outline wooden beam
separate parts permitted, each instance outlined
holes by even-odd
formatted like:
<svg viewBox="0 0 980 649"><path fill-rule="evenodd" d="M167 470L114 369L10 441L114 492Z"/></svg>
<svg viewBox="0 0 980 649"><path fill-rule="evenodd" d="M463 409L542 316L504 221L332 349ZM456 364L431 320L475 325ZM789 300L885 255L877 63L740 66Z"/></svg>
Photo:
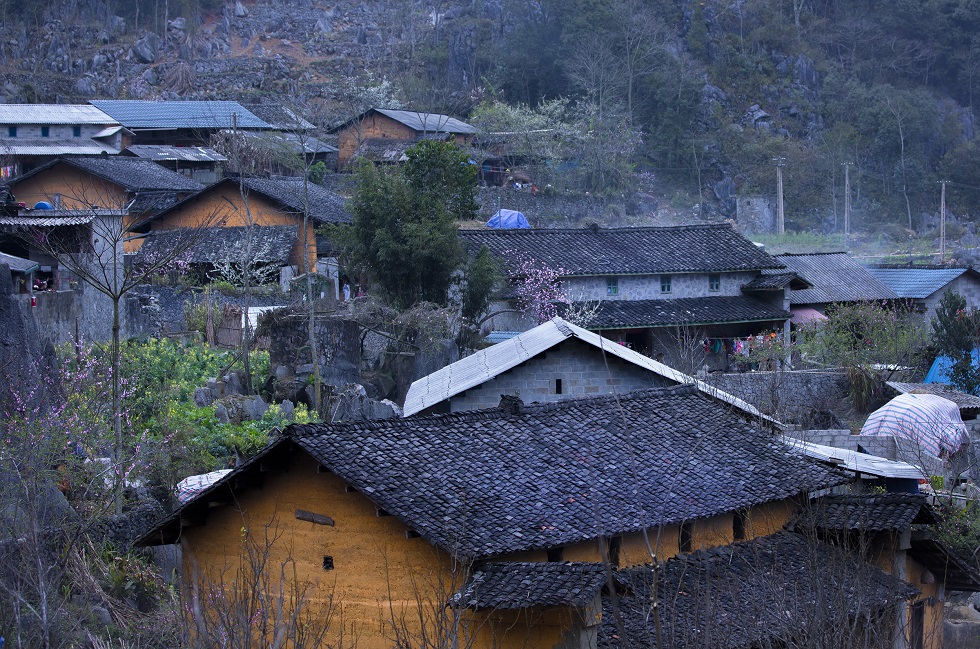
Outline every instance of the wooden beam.
<svg viewBox="0 0 980 649"><path fill-rule="evenodd" d="M295 517L300 520L311 522L315 524L321 525L334 526L335 524L334 520L326 515L318 514L299 509L295 511Z"/></svg>
<svg viewBox="0 0 980 649"><path fill-rule="evenodd" d="M413 530L410 529L405 532L406 539L410 539L417 538L421 536L419 533Z"/></svg>

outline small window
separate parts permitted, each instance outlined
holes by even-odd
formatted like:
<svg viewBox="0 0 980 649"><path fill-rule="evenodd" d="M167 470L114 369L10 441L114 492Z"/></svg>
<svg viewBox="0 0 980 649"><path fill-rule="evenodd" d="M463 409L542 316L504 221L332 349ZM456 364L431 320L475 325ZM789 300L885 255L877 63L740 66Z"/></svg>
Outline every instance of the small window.
<svg viewBox="0 0 980 649"><path fill-rule="evenodd" d="M737 510L733 516L733 537L734 541L738 541L745 540L746 536L747 512L744 510Z"/></svg>
<svg viewBox="0 0 980 649"><path fill-rule="evenodd" d="M607 547L608 551L608 560L612 566L619 566L622 541L622 536L614 536L609 539Z"/></svg>
<svg viewBox="0 0 980 649"><path fill-rule="evenodd" d="M17 126L8 126L8 137L17 137Z"/></svg>
<svg viewBox="0 0 980 649"><path fill-rule="evenodd" d="M680 552L689 552L692 550L693 540L693 522L685 522L680 525L679 534L678 547Z"/></svg>
<svg viewBox="0 0 980 649"><path fill-rule="evenodd" d="M332 556L324 556L322 565L324 570L334 570L334 562Z"/></svg>
<svg viewBox="0 0 980 649"><path fill-rule="evenodd" d="M671 275L660 275L660 287L661 293L671 293Z"/></svg>
<svg viewBox="0 0 980 649"><path fill-rule="evenodd" d="M614 296L618 295L618 277L608 277L607 280L607 295Z"/></svg>
<svg viewBox="0 0 980 649"><path fill-rule="evenodd" d="M73 137L77 137L75 138L81 137L81 127L79 126L74 126L73 129Z"/></svg>
<svg viewBox="0 0 980 649"><path fill-rule="evenodd" d="M41 137L46 138L50 136L50 127L48 126L42 126L41 129Z"/></svg>
<svg viewBox="0 0 980 649"><path fill-rule="evenodd" d="M560 378L556 378L555 381L555 394L559 395L563 394L563 390L562 379Z"/></svg>
<svg viewBox="0 0 980 649"><path fill-rule="evenodd" d="M559 547L551 548L552 549L547 550L547 562L563 562L563 547Z"/></svg>
<svg viewBox="0 0 980 649"><path fill-rule="evenodd" d="M708 282L709 284L709 291L720 291L720 286L721 278L720 274L709 274Z"/></svg>

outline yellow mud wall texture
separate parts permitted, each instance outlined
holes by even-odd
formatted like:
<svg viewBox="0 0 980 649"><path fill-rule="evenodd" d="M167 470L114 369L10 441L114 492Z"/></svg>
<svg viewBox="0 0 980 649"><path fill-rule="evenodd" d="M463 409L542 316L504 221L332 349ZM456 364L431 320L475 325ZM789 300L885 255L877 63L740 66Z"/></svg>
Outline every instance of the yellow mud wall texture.
<svg viewBox="0 0 980 649"><path fill-rule="evenodd" d="M373 113L366 116L362 120L356 121L338 133L338 164L341 168L349 162L358 146L365 140L380 138L389 138L395 140L411 140L415 138L416 134L413 130L406 126L381 114Z"/></svg>
<svg viewBox="0 0 980 649"><path fill-rule="evenodd" d="M248 194L247 206L239 190L233 183L218 184L163 215L152 222L151 229L158 230L198 227L209 224L213 227L244 227L249 225L266 226L298 226L297 239L290 253L289 263L298 267L300 273L306 269L302 266L303 250L303 221L301 216L284 210L276 203L254 192ZM307 260L310 268L314 268L316 263L316 249L314 228L311 224L306 234Z"/></svg>
<svg viewBox="0 0 980 649"><path fill-rule="evenodd" d="M454 634L471 639L464 645L478 649L489 648L553 647L559 643L572 612L525 613L533 625L507 625L497 619L445 607L451 595L462 585L465 575L452 557L420 538L407 538L408 528L394 517L379 515L375 505L361 493L347 492L343 480L330 473L317 473L317 463L306 454L297 454L283 473L268 473L263 488L244 491L234 505L213 508L205 525L186 528L181 541L184 553L183 589L190 602L196 586L201 605L206 605L207 584L227 586L237 579L244 538L260 543L270 537L267 566L289 565L287 572L297 583L309 585L308 606L322 619L329 615L328 641L337 642L342 633L345 645L364 649L391 649L402 636L419 639L423 620L429 638ZM296 519L296 509L330 517L335 523L332 527ZM325 557L329 557L333 569L324 570Z"/></svg>
<svg viewBox="0 0 980 649"><path fill-rule="evenodd" d="M89 209L94 205L102 209L122 209L126 206L128 198L125 189L118 185L66 164L57 164L15 184L10 188L17 200L32 206L39 201L55 202L55 196L59 197L61 209Z"/></svg>
<svg viewBox="0 0 980 649"><path fill-rule="evenodd" d="M907 627L911 633L912 627L911 620L913 608L912 604L922 602L924 614L924 624L923 647L927 649L943 649L943 603L940 597L938 578L912 558L907 558L906 581L916 587L921 593L909 605L909 623Z"/></svg>

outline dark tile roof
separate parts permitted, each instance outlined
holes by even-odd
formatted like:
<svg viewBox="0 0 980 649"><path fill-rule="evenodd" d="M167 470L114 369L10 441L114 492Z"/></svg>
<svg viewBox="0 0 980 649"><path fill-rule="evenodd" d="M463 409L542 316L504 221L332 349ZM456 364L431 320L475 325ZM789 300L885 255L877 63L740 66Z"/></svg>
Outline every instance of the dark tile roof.
<svg viewBox="0 0 980 649"><path fill-rule="evenodd" d="M919 591L848 552L786 531L773 535L673 558L661 564L658 588L658 600L664 649L757 647L762 646L836 646L864 615L873 615L915 595ZM647 566L621 571L618 576L630 590L613 604L613 597L605 597L598 643L600 649L649 649L657 646L651 603L654 572ZM880 631L889 638L895 624L891 620ZM809 645L801 640L820 638L828 643ZM883 638L874 638L870 646L891 646L875 643ZM873 632L874 628L861 626L862 631Z"/></svg>
<svg viewBox="0 0 980 649"><path fill-rule="evenodd" d="M165 168L150 160L124 156L95 156L91 157L75 157L62 159L63 162L115 183L132 192L156 191L195 192L205 188L202 184L185 176Z"/></svg>
<svg viewBox="0 0 980 649"><path fill-rule="evenodd" d="M418 142L411 140L406 141L387 138L369 138L360 142L352 157L360 158L377 163L398 163L407 160L407 150Z"/></svg>
<svg viewBox="0 0 980 649"><path fill-rule="evenodd" d="M773 272L772 274L765 274L757 277L742 287L743 291L761 291L782 289L788 285L796 284L801 288L808 288L810 284L802 280L794 273Z"/></svg>
<svg viewBox="0 0 980 649"><path fill-rule="evenodd" d="M961 411L975 413L980 411L980 397L956 390L946 384L938 383L913 383L889 381L885 383L898 392L904 394L910 393L929 394L940 396L956 403Z"/></svg>
<svg viewBox="0 0 980 649"><path fill-rule="evenodd" d="M601 563L545 562L502 562L498 563L488 563L477 569L450 601L450 606L462 608L504 610L521 609L536 606L563 606L584 607L593 601L607 582L607 568Z"/></svg>
<svg viewBox="0 0 980 649"><path fill-rule="evenodd" d="M246 178L243 183L252 191L258 192L276 201L289 210L302 216L305 204L309 206L310 217L318 224L351 223L352 219L346 208L346 199L340 195L315 183L306 182L307 200L304 202L304 182L302 177L275 176L270 178Z"/></svg>
<svg viewBox="0 0 980 649"><path fill-rule="evenodd" d="M912 530L910 542L911 546L908 552L909 556L924 566L942 580L947 589L974 592L980 592L980 575L973 561L967 559L936 538L932 530Z"/></svg>
<svg viewBox="0 0 980 649"><path fill-rule="evenodd" d="M683 298L668 300L606 300L599 302L595 316L588 321L588 328L593 330L608 329L658 327L680 325L702 325L723 323L784 321L792 316L789 312L748 296L721 296L717 297ZM587 310L589 305L578 305Z"/></svg>
<svg viewBox="0 0 980 649"><path fill-rule="evenodd" d="M518 253L555 269L563 269L566 275L608 275L740 271L784 268L783 264L745 238L727 224L607 229L595 227L581 229L463 230L459 234L475 248L485 245L493 252L506 260L513 258L513 253Z"/></svg>
<svg viewBox="0 0 980 649"><path fill-rule="evenodd" d="M813 288L802 290L794 290L791 295L791 304L797 305L893 299L898 299L898 295L864 267L845 252L832 253L802 254L784 254L775 256L778 260L811 283Z"/></svg>
<svg viewBox="0 0 980 649"><path fill-rule="evenodd" d="M170 101L148 100L93 100L89 102L127 128L138 129L222 129L235 127L245 129L271 129L270 125L260 119L236 101Z"/></svg>
<svg viewBox="0 0 980 649"><path fill-rule="evenodd" d="M194 240L183 257L190 263L201 264L214 264L228 259L236 260L246 249L250 229L246 227L213 227L196 230L154 230L147 237L137 254L135 262L140 263L148 257L153 258L178 246L184 247L189 236ZM286 265L297 238L298 226L255 226L251 228L252 248L250 259L257 263Z"/></svg>
<svg viewBox="0 0 980 649"><path fill-rule="evenodd" d="M889 494L843 495L827 496L813 501L807 509L798 516L797 524L805 528L814 527L824 530L840 532L861 531L875 532L908 530L914 524L938 524L938 518L927 502L926 496L922 494L888 493Z"/></svg>
<svg viewBox="0 0 980 649"><path fill-rule="evenodd" d="M278 104L242 104L246 109L265 122L273 129L281 131L293 131L300 130L305 131L314 129L315 125L303 118L300 114L286 106Z"/></svg>
<svg viewBox="0 0 980 649"><path fill-rule="evenodd" d="M737 411L698 392L692 385L633 392L619 397L574 400L525 406L518 415L502 409L342 424L295 425L286 430L290 440L385 510L433 543L470 558L487 558L514 551L548 547L719 514L846 482L844 474L805 459L772 435L747 423ZM161 522L154 537L170 537L174 520Z"/></svg>

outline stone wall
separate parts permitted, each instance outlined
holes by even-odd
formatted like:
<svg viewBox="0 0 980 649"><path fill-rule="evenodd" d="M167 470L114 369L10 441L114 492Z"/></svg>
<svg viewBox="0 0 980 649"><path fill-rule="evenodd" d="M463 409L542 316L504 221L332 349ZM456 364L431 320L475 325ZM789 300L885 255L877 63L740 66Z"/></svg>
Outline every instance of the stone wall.
<svg viewBox="0 0 980 649"><path fill-rule="evenodd" d="M480 189L478 196L480 204L480 218L486 222L500 208L516 210L523 213L534 227L580 227L600 220L615 202L617 205L623 201L584 195L567 195L563 194L547 195L541 192L534 196L530 191L505 188L490 187ZM602 218L604 224L612 226L607 219Z"/></svg>
<svg viewBox="0 0 980 649"><path fill-rule="evenodd" d="M603 357L601 350L577 340L567 340L556 347L476 387L451 398L450 411L461 411L494 407L499 404L501 395L519 396L525 402L554 402L562 399L599 396L645 388L661 387L673 384L660 376L613 356ZM557 380L561 380L561 393L558 392Z"/></svg>
<svg viewBox="0 0 980 649"><path fill-rule="evenodd" d="M846 375L843 371L822 371L793 371L726 373L713 373L706 376L706 381L753 404L762 411L785 422L811 419L815 411L831 411L847 395L849 386Z"/></svg>
<svg viewBox="0 0 980 649"><path fill-rule="evenodd" d="M776 233L776 217L773 197L763 196L752 196L750 197L737 197L736 218L738 228L744 235Z"/></svg>
<svg viewBox="0 0 980 649"><path fill-rule="evenodd" d="M564 281L569 297L574 301L611 300L655 300L697 297L742 296L741 287L756 277L757 272L743 272L741 273L720 273L720 285L717 291L709 290L709 273L680 273L670 274L670 292L661 292L661 275L637 275L617 277L617 290L615 295L608 295L608 282L606 277L574 277Z"/></svg>
<svg viewBox="0 0 980 649"><path fill-rule="evenodd" d="M80 283L76 289L60 291L41 291L33 294L37 305L30 307L31 295L19 293L16 297L24 307L30 309L36 320L41 335L55 345L61 345L75 340L78 335L86 341L104 342L110 340L112 336L113 308L111 299L102 293L87 285ZM120 315L123 337L129 336L125 308L122 307Z"/></svg>
<svg viewBox="0 0 980 649"><path fill-rule="evenodd" d="M834 430L791 430L786 432L786 436L812 443L854 451L859 451L858 446L873 455L893 460L897 459L897 448L895 438L891 436L854 435L848 429Z"/></svg>
<svg viewBox="0 0 980 649"><path fill-rule="evenodd" d="M315 336L317 341L319 371L324 384L338 386L361 382L360 371L360 329L356 322L328 316L319 316L315 324ZM306 383L314 370L308 346L308 322L305 314L283 310L272 315L274 323L269 329L270 341L270 365L278 381L296 380L300 383Z"/></svg>

